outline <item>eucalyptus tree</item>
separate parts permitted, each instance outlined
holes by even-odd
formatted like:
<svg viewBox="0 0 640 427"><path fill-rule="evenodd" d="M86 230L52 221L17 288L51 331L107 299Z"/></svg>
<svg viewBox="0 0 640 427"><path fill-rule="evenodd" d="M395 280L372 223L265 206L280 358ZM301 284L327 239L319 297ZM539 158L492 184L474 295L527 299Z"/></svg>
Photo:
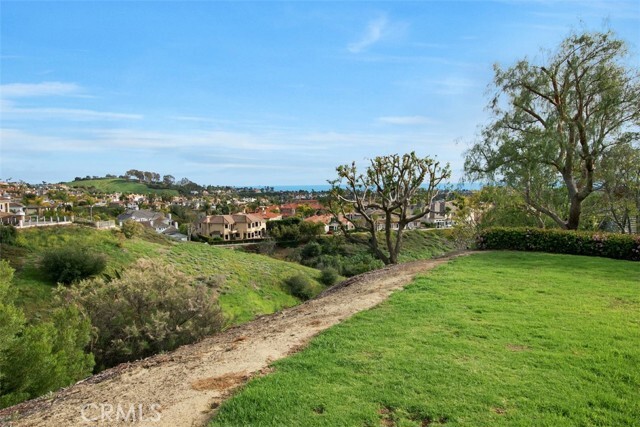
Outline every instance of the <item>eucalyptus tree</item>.
<svg viewBox="0 0 640 427"><path fill-rule="evenodd" d="M602 196L602 205L606 210L606 214L616 226L621 233L639 232L640 222L640 148L632 145L620 145L611 151L603 163L603 176L601 188Z"/></svg>
<svg viewBox="0 0 640 427"><path fill-rule="evenodd" d="M341 165L336 168L338 176L335 180L329 181L332 186L329 199L330 210L337 218L345 218L348 223L339 221L340 227L347 238L352 241L361 242L357 233L367 232L368 238L366 242L376 257L386 264L396 264L402 244L402 234L407 225L422 218L429 213L432 200L438 193L438 184L450 177L449 165L442 166L439 162L429 157L422 158L412 152L401 156L396 154L372 158L364 173L359 173L354 161L351 165ZM380 247L377 231L384 229L384 244L386 252Z"/></svg>
<svg viewBox="0 0 640 427"><path fill-rule="evenodd" d="M466 152L465 169L470 178L504 183L520 192L529 207L553 219L563 229L575 229L579 226L583 201L593 193L601 182L603 161L614 147L630 144L637 137L640 120L640 80L637 68L627 66L624 62L627 52L624 42L609 32L574 34L563 41L555 53L551 53L543 64L536 64L525 58L506 70L496 65L493 85L494 95L489 105L493 117L490 123L482 129L481 138Z"/></svg>

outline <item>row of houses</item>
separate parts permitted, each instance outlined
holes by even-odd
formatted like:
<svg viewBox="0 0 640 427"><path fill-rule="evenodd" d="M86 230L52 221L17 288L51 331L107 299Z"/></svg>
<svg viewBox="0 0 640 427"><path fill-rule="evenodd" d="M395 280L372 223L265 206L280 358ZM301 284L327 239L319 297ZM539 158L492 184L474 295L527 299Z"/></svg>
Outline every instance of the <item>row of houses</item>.
<svg viewBox="0 0 640 427"><path fill-rule="evenodd" d="M263 239L266 235L266 222L275 221L294 215L300 204L290 204L289 206L273 207L264 207L253 213L241 213L230 215L211 215L201 218L196 224L195 230L197 234L208 237L217 238L225 241L250 240ZM357 224L364 221L363 216L357 213L336 216L323 212L324 208L318 204L318 213L303 219L306 221L323 224L325 233L330 234L338 232L344 227L348 230L354 229ZM432 204L430 213L425 217L417 221L413 221L406 225L407 229L425 228L425 223L437 228L447 228L453 225L452 216L455 208L451 202L439 201ZM368 216L374 218L377 230L382 232L386 227L386 220L384 212L372 210L367 212ZM392 230L397 230L399 226L399 220L398 216L393 216L390 221Z"/></svg>

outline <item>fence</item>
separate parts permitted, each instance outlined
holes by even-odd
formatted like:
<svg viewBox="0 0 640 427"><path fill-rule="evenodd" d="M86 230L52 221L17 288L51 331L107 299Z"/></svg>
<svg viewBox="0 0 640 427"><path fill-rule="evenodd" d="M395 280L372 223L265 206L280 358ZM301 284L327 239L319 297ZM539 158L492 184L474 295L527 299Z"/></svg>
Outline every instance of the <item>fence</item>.
<svg viewBox="0 0 640 427"><path fill-rule="evenodd" d="M26 217L23 221L17 222L16 227L20 228L37 227L45 226L64 225L72 224L74 218L65 216L63 217L52 217L48 218L35 216L36 217Z"/></svg>

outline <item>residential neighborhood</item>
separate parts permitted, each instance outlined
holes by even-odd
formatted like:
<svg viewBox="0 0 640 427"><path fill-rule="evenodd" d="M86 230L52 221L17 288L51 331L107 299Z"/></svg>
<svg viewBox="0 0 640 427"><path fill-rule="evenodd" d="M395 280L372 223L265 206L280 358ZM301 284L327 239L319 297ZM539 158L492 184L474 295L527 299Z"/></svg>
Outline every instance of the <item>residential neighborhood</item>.
<svg viewBox="0 0 640 427"><path fill-rule="evenodd" d="M308 198L301 192L270 193L265 190L222 188L201 188L172 196L149 193L127 193L120 191L108 192L74 185L83 181L74 181L71 185L67 183L30 185L25 183L0 182L0 222L21 228L26 227L80 223L98 228L121 227L127 221L134 221L158 233L176 240L184 241L196 236L227 242L256 241L267 237L267 222L297 217L311 223L321 223L325 234L339 233L342 229L353 230L359 225L362 219L358 213L334 216L318 198ZM407 229L430 228L446 228L454 226L453 215L456 208L450 200L443 199L432 202L430 213L420 220L407 224ZM371 210L366 213L375 218L377 230L384 231L386 219L381 213ZM398 220L394 217L391 222L392 229L398 229Z"/></svg>

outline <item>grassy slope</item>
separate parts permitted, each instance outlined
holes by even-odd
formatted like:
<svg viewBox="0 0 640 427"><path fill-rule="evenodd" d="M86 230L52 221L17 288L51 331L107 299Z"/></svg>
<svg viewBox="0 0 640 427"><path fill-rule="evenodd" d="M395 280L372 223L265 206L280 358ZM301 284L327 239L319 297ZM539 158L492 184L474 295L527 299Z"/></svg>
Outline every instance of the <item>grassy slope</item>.
<svg viewBox="0 0 640 427"><path fill-rule="evenodd" d="M405 231L403 237L403 245L399 257L399 262L406 262L415 260L431 258L451 251L455 249L454 245L451 239L451 230L439 229L431 229L427 230L413 230Z"/></svg>
<svg viewBox="0 0 640 427"><path fill-rule="evenodd" d="M282 290L281 285L284 279L297 274L301 274L314 278L319 278L320 271L292 263L275 260L267 256L252 254L195 243L173 245L165 258L174 263L183 271L201 279L213 282L220 288L219 302L225 314L233 317L235 323L247 321L260 314L271 313L283 308L298 304L298 300Z"/></svg>
<svg viewBox="0 0 640 427"><path fill-rule="evenodd" d="M108 257L107 274L125 267L140 257L158 257L173 263L184 272L198 278L218 285L220 303L226 313L235 323L247 321L259 314L271 313L285 307L297 304L298 300L282 290L280 285L284 278L300 273L316 279L320 275L317 270L261 256L193 243L170 243L154 234L147 236L151 241L139 238L125 239L117 232L95 230L87 227L73 226L21 230L19 237L22 247L3 249L3 257L7 257L17 270L14 282L19 291L19 303L30 316L45 315L49 307L53 285L46 282L36 268L38 257L47 248L65 245L79 245L104 254Z"/></svg>
<svg viewBox="0 0 640 427"><path fill-rule="evenodd" d="M123 193L144 194L157 193L161 194L178 195L178 191L166 189L162 190L149 188L146 184L142 183L134 182L122 179L112 179L107 178L103 179L75 181L66 183L68 186L87 188L94 187L99 190L106 193L111 193L118 192Z"/></svg>
<svg viewBox="0 0 640 427"><path fill-rule="evenodd" d="M315 270L292 263L275 260L268 257L212 247L202 244L171 244L151 232L145 238L125 239L117 232L95 230L87 227L72 226L65 227L30 228L20 231L21 248L3 246L1 250L3 258L8 258L17 270L14 282L19 291L18 302L29 316L45 314L49 307L53 287L40 275L36 267L38 257L47 248L65 245L82 246L106 255L109 261L106 273L110 274L125 267L141 257L160 257L177 265L179 269L203 280L216 283L220 292L219 301L226 314L238 322L247 321L260 314L270 313L297 303L297 299L282 291L280 285L285 278L300 273L316 278L320 274ZM442 233L431 231L407 231L401 262L428 257L441 253L449 247Z"/></svg>
<svg viewBox="0 0 640 427"><path fill-rule="evenodd" d="M637 425L640 403L640 264L606 259L543 254L502 252L481 254L460 259L425 276L375 309L360 314L314 339L307 350L275 364L275 373L252 381L243 391L223 405L211 425L355 425L363 426L486 425L554 426L567 425Z"/></svg>
<svg viewBox="0 0 640 427"><path fill-rule="evenodd" d="M46 313L50 303L51 293L54 288L39 272L37 268L37 261L45 249L66 245L86 247L95 252L102 253L108 257L108 266L105 273L109 274L128 265L140 256L155 256L162 246L140 239L130 240L122 239L110 231L99 231L87 227L75 226L58 227L29 228L19 231L20 248L13 248L14 254L5 252L2 257L7 257L16 271L14 282L18 290L18 303L23 306L28 316Z"/></svg>

